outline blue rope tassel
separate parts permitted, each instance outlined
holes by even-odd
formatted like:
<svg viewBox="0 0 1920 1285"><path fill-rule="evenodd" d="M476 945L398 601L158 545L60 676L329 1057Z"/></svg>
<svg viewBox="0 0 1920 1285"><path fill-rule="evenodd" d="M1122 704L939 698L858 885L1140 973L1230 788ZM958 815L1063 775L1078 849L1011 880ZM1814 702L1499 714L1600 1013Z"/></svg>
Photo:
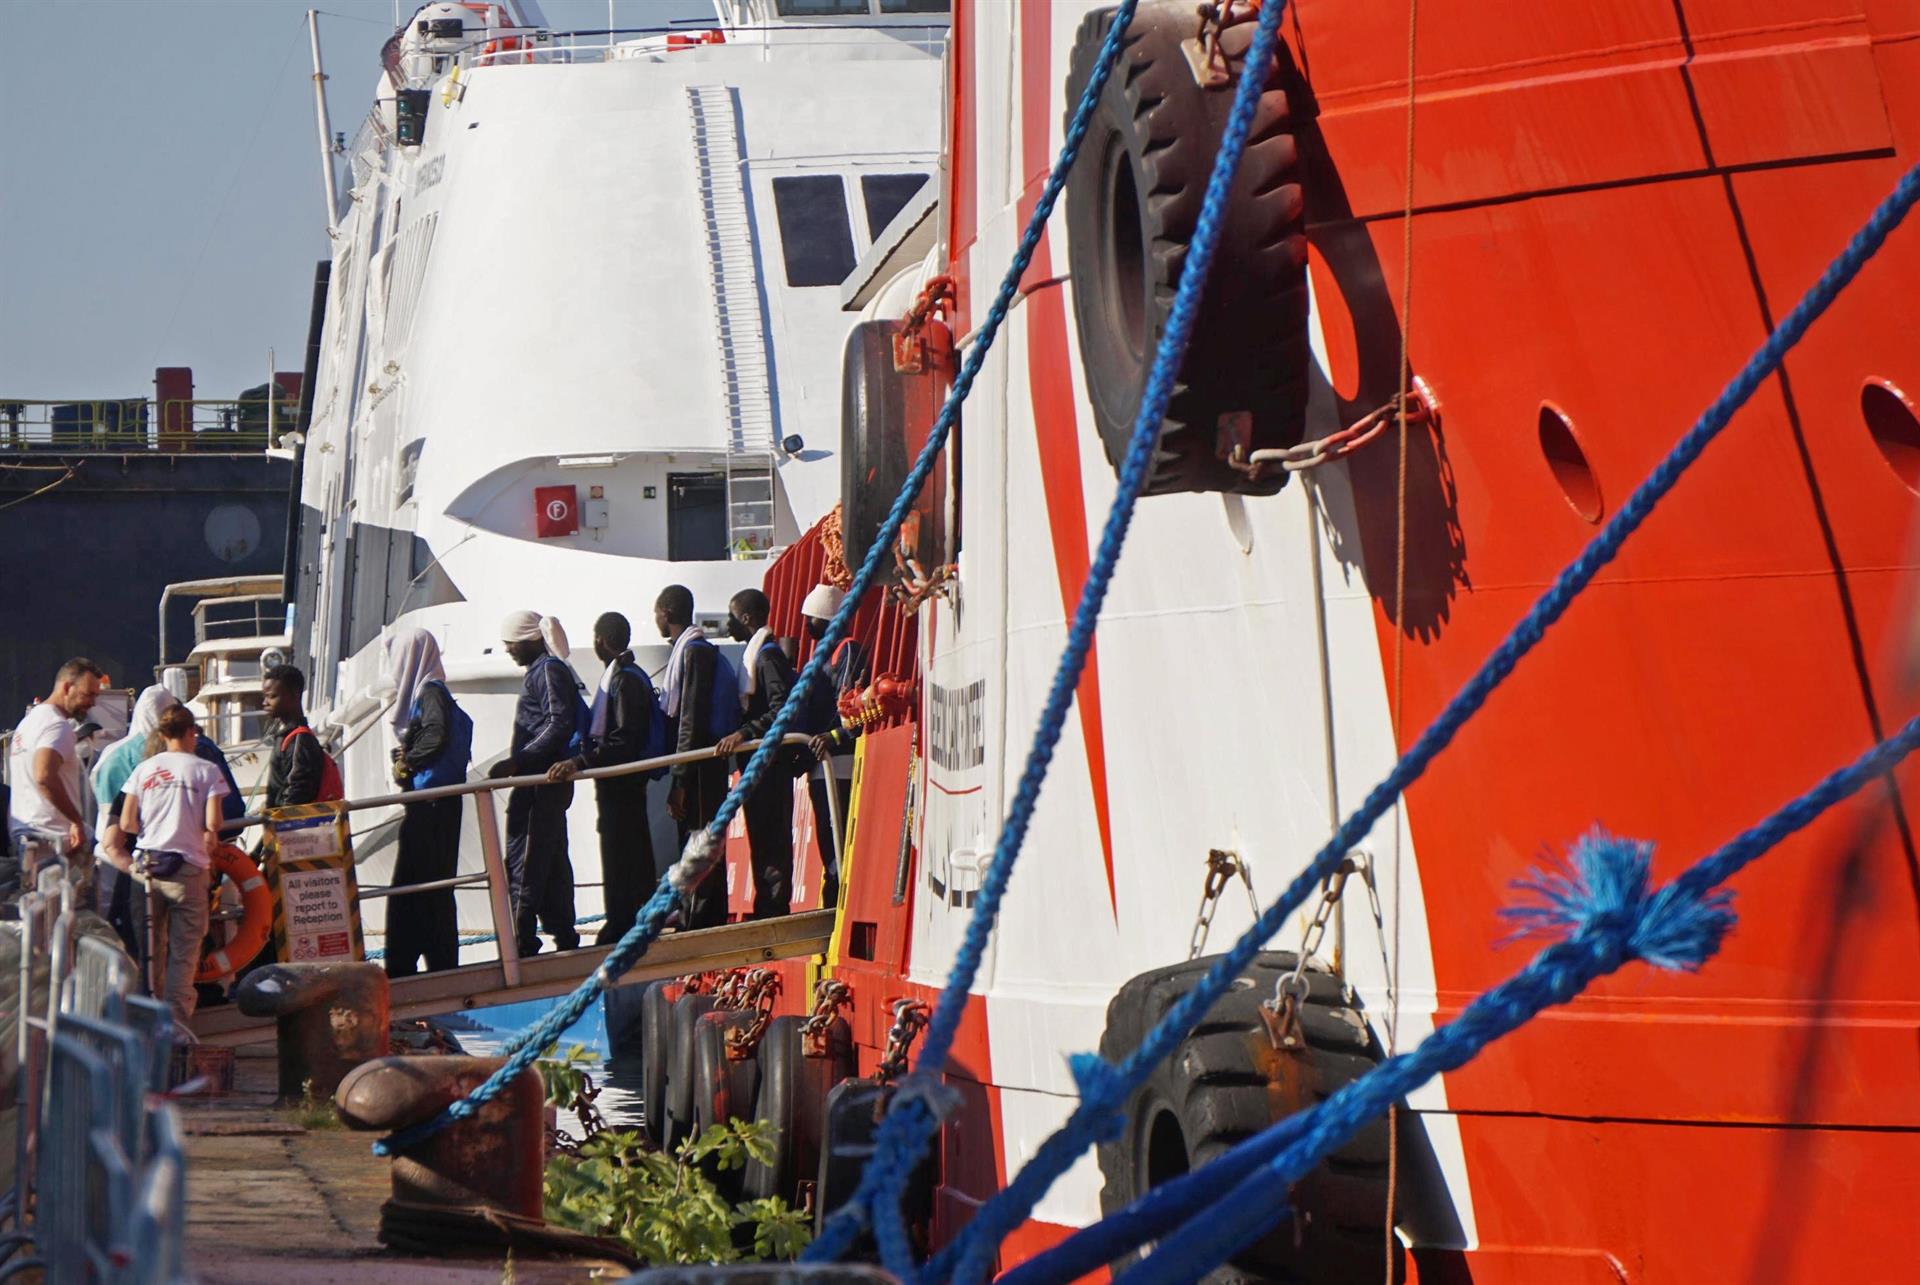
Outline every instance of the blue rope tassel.
<svg viewBox="0 0 1920 1285"><path fill-rule="evenodd" d="M1572 564L1566 568L1474 675L1294 881L1117 1067L1089 1055L1074 1065L1082 1100L1065 1124L1044 1142L1014 1182L983 1205L968 1226L1015 1227L1080 1153L1115 1126L1114 1114L1251 963L1255 955L1420 776L1622 546L1797 343L1872 258L1920 198L1920 164L1905 173L1896 187L1736 376ZM927 1278L938 1280L941 1268L954 1260L956 1241L930 1263Z"/></svg>
<svg viewBox="0 0 1920 1285"><path fill-rule="evenodd" d="M948 1055L1072 703L1139 494L1143 488L1197 316L1208 273L1222 233L1232 183L1274 59L1285 0L1262 8L1180 275L1180 281L1143 395L1100 542L1091 564L1010 809L947 982L929 1024L915 1073L925 1085L940 1073ZM938 1121L922 1096L896 1102L881 1130L866 1178L873 1178L868 1205L885 1265L904 1280L916 1267L899 1212L899 1198ZM1106 36L1099 64L1076 113L1075 131L1090 114L1132 14L1123 10ZM975 1219L956 1246L979 1246L963 1264L963 1279L983 1274L1004 1228ZM817 1261L843 1251L843 1230L809 1257Z"/></svg>
<svg viewBox="0 0 1920 1285"><path fill-rule="evenodd" d="M696 884L721 849L727 825L767 770L782 737L807 704L814 683L820 682L832 654L849 629L862 599L895 544L910 507L920 493L1015 300L1018 289L1075 160L1138 0L1122 0L1090 81L1028 226L936 421L836 613L770 727L708 827L689 841L688 849L601 967L558 1008L507 1046L508 1063L466 1097L427 1122L375 1142L375 1154L390 1155L432 1135L455 1120L469 1117L500 1092L582 1014L590 1003L634 964L657 938L681 886ZM898 1226L898 1244L905 1245L904 1226Z"/></svg>
<svg viewBox="0 0 1920 1285"><path fill-rule="evenodd" d="M1275 1202L1337 1147L1437 1074L1457 1069L1549 1007L1566 1003L1596 980L1636 958L1665 969L1694 970L1717 950L1734 920L1723 882L1892 768L1920 745L1920 718L1656 890L1647 889L1652 846L1592 832L1575 847L1572 871L1537 874L1515 886L1540 900L1504 913L1531 933L1565 935L1518 974L1474 1000L1455 1021L1437 1031L1410 1052L1392 1057L1324 1101L1239 1145L1215 1162L1180 1180L1181 1198L1160 1203L1152 1220L1131 1220L1121 1249L1103 1243L1103 1263L1188 1219L1143 1264L1119 1277L1130 1285L1172 1285L1197 1279L1260 1238L1280 1215ZM1067 1281L1078 1274L1065 1255L1041 1269L1041 1258L1006 1277L1007 1282Z"/></svg>

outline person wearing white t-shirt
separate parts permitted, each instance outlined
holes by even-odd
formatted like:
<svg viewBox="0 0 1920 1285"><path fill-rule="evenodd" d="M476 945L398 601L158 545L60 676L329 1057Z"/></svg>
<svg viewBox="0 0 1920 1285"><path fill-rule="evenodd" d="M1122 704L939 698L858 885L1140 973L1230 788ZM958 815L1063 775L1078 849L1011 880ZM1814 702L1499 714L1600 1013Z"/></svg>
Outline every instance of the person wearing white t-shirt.
<svg viewBox="0 0 1920 1285"><path fill-rule="evenodd" d="M209 870L212 850L220 844L221 800L230 790L220 770L194 753L199 731L191 711L176 705L162 714L157 728L166 748L141 764L127 782L119 829L137 840L133 871L147 886L147 896L134 898L136 918L145 920L149 985L154 994L165 997L179 1029L184 1031L196 1008L195 978L209 921Z"/></svg>
<svg viewBox="0 0 1920 1285"><path fill-rule="evenodd" d="M83 782L74 724L90 711L98 696L104 674L94 663L82 657L67 661L57 673L51 694L32 708L13 731L9 749L10 792L8 830L17 856L22 839L38 839L58 843L69 856L85 851L89 837L82 810Z"/></svg>

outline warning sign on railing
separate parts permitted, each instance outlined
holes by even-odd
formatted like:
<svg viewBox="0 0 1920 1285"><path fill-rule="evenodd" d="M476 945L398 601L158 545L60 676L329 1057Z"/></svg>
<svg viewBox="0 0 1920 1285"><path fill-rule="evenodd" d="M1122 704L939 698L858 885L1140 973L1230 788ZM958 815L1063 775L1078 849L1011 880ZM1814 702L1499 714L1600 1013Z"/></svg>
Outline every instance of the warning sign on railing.
<svg viewBox="0 0 1920 1285"><path fill-rule="evenodd" d="M349 827L343 803L329 802L275 809L268 812L268 872L274 895L274 938L277 956L283 963L363 959L364 947Z"/></svg>

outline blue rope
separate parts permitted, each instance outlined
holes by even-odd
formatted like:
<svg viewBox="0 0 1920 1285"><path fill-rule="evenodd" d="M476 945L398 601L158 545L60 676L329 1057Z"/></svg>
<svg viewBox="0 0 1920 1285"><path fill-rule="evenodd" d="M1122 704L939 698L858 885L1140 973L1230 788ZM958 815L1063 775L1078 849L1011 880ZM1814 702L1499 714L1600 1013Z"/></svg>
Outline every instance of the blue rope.
<svg viewBox="0 0 1920 1285"><path fill-rule="evenodd" d="M1420 776L1622 546L1784 358L1880 248L1920 198L1920 164L1911 169L1725 389L1530 610L1281 896L1162 1018L1133 1053L1116 1066L1090 1054L1072 1060L1082 1099L1065 1124L1043 1142L1014 1182L982 1205L964 1233L930 1262L924 1279L936 1281L952 1266L977 1227L981 1239L1016 1227L1057 1179L1087 1147L1119 1126L1117 1111L1250 964L1255 955Z"/></svg>
<svg viewBox="0 0 1920 1285"><path fill-rule="evenodd" d="M1276 1202L1337 1147L1434 1076L1457 1069L1549 1007L1566 1003L1597 979L1636 959L1670 970L1694 970L1717 949L1734 922L1725 881L1892 768L1920 745L1920 717L1652 893L1647 887L1653 844L1630 842L1595 832L1576 845L1570 871L1539 875L1515 885L1540 901L1504 912L1531 932L1565 936L1510 979L1475 999L1458 1017L1411 1051L1388 1059L1326 1100L1239 1144L1215 1161L1163 1189L1169 1194L1143 1216L1144 1200L1106 1221L1125 1229L1065 1252L1078 1236L1002 1278L1009 1285L1067 1281L1184 1223L1143 1263L1119 1277L1130 1285L1169 1285L1196 1280L1260 1238L1281 1214Z"/></svg>
<svg viewBox="0 0 1920 1285"><path fill-rule="evenodd" d="M1275 58L1283 0L1261 10L1183 264L1178 286L1143 394L1102 536L1092 560L1014 797L946 984L930 1020L916 1070L922 1089L896 1097L876 1141L876 1153L838 1228L827 1228L806 1257L816 1262L842 1253L862 1208L872 1220L884 1265L905 1280L916 1267L898 1207L910 1176L938 1122L926 1097L948 1056L1073 700L1138 498L1144 486L1197 317L1209 271L1223 231L1232 183ZM1068 150L1076 150L1132 18L1131 6L1123 6L1108 32L1068 137ZM963 1279L983 1274L995 1246L1007 1229L976 1218L954 1245L974 1247L964 1265ZM1046 210L1039 209L1027 231L1036 241ZM1064 166L1049 183L1050 190L1064 180Z"/></svg>
<svg viewBox="0 0 1920 1285"><path fill-rule="evenodd" d="M603 989L617 981L656 940L673 905L676 885L697 883L723 843L726 826L768 769L783 735L806 707L814 684L821 681L832 654L849 629L862 599L895 544L909 510L925 484L1016 297L1022 279L1078 153L1096 101L1120 50L1120 36L1130 21L1138 0L1122 0L1093 76L1029 224L925 443L858 569L842 603L775 718L710 824L690 840L687 850L598 970L542 1021L506 1046L507 1062L485 1082L432 1119L375 1142L375 1154L390 1155L427 1138L458 1119L468 1118L499 1094L578 1018ZM905 1227L899 1226L897 1245L905 1245Z"/></svg>

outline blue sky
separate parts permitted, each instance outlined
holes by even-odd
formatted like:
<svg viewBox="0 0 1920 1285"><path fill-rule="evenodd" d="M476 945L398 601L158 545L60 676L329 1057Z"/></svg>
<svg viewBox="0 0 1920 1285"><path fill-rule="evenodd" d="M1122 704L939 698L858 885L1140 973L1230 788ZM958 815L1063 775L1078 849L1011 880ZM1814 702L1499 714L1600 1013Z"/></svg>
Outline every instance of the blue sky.
<svg viewBox="0 0 1920 1285"><path fill-rule="evenodd" d="M302 368L314 264L327 254L303 0L6 0L0 69L0 397L57 400L149 396L155 366L191 365L200 398L227 398L266 379L270 346L282 370ZM322 0L321 29L333 126L351 136L372 103L381 46L393 30L393 0ZM641 27L713 12L708 0L614 0L617 26ZM605 28L608 0L541 0L554 30Z"/></svg>

